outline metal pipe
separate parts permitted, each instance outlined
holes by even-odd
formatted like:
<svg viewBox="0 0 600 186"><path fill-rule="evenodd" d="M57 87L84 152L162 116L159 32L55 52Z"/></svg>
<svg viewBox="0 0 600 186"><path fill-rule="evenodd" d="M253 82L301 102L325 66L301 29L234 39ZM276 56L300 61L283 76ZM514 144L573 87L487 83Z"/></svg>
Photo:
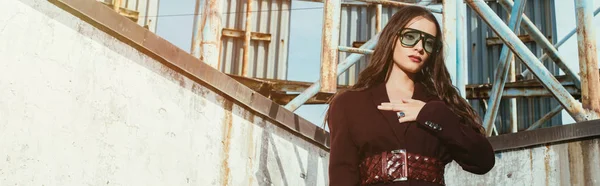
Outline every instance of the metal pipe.
<svg viewBox="0 0 600 186"><path fill-rule="evenodd" d="M251 20L252 16L251 10L252 6L252 0L246 0L247 7L246 8L245 33L244 40L243 51L242 70L241 75L245 77L249 77L248 74L249 59L250 51L249 52L251 39L252 19Z"/></svg>
<svg viewBox="0 0 600 186"><path fill-rule="evenodd" d="M193 35L191 50L191 54L195 57L200 59L205 63L216 69L219 69L219 59L221 31L221 0L196 0L196 5Z"/></svg>
<svg viewBox="0 0 600 186"><path fill-rule="evenodd" d="M444 13L442 18L442 22L443 27L442 32L444 43L447 47L444 48L444 58L446 62L446 66L449 72L453 72L457 72L457 51L458 53L457 46L457 19L456 0L444 0L442 5ZM456 85L456 80L457 73L452 73L451 76L452 84Z"/></svg>
<svg viewBox="0 0 600 186"><path fill-rule="evenodd" d="M117 12L120 12L120 8L122 0L113 0L113 10Z"/></svg>
<svg viewBox="0 0 600 186"><path fill-rule="evenodd" d="M291 111L294 111L312 97L317 94L321 86L320 80L315 82L315 83L305 90L299 95L292 100L287 104L286 103L285 108ZM337 67L337 74L338 76L347 70L351 66L355 64L364 54L351 54L341 63ZM359 49L374 49L378 41L379 35L379 34L373 36L370 40L363 44Z"/></svg>
<svg viewBox="0 0 600 186"><path fill-rule="evenodd" d="M320 69L321 76L320 80L321 84L320 92L332 93L336 92L337 85L337 81L336 68L338 61L338 53L340 22L340 18L341 4L340 0L326 0L324 3L323 30L322 34L321 71Z"/></svg>
<svg viewBox="0 0 600 186"><path fill-rule="evenodd" d="M554 45L554 47L558 49L562 44L563 44L575 34L577 30L575 27L574 29L569 32L566 36ZM548 57L548 53L544 51L544 54L538 59L541 61L545 61ZM530 73L531 72L527 69L521 73L522 78L523 77L525 77L529 75ZM600 7L594 11L594 16L596 16L599 12L600 14Z"/></svg>
<svg viewBox="0 0 600 186"><path fill-rule="evenodd" d="M537 128L549 120L557 114L563 109L562 106L559 105L552 110L537 121L528 128L527 127L526 131L532 130Z"/></svg>
<svg viewBox="0 0 600 186"><path fill-rule="evenodd" d="M383 10L382 4L377 4L376 7L376 12L375 27L376 33L377 33L381 32L382 28L382 8Z"/></svg>
<svg viewBox="0 0 600 186"><path fill-rule="evenodd" d="M518 122L517 113L517 100L514 98L509 98L508 102L509 112L509 121L511 126L510 128L512 133L514 133L518 132L518 125L517 120ZM511 57L509 60L510 65L508 77L509 78L509 82L514 82L516 81L516 77L515 72L516 74L515 63L515 59L514 55L511 55Z"/></svg>
<svg viewBox="0 0 600 186"><path fill-rule="evenodd" d="M354 53L365 54L373 54L374 51L373 50L365 49L355 48L351 47L339 46L338 49L339 51L344 52Z"/></svg>
<svg viewBox="0 0 600 186"><path fill-rule="evenodd" d="M467 48L466 41L462 39L456 39L456 87L458 88L460 96L466 98L467 71L466 69L467 67L466 63L467 61L466 57L467 55L466 48ZM465 26L466 14L466 6L462 0L457 0L456 3L456 38L466 38Z"/></svg>
<svg viewBox="0 0 600 186"><path fill-rule="evenodd" d="M565 74L573 79L576 87L581 88L580 78L573 70L566 66L564 58L560 56L557 50L553 46L551 42L547 40L547 39L540 31L530 19L525 15L523 15L521 25L526 32L530 34L531 38L535 40L538 45L542 47L544 51L549 51L549 56L556 64ZM507 11L511 11L514 4L512 0L499 0L500 3ZM469 0L467 1L473 1Z"/></svg>
<svg viewBox="0 0 600 186"><path fill-rule="evenodd" d="M593 22L592 9L594 4L593 1L587 0L575 0L575 6L577 21L578 48L580 72L582 83L582 103L584 108L596 113L596 115L600 114L600 79L598 70L596 35L595 26Z"/></svg>
<svg viewBox="0 0 600 186"><path fill-rule="evenodd" d="M510 51L506 43L502 48L499 62L493 83L491 94L488 104L490 107L485 114L483 123L486 128L486 132L489 137L492 133L492 125L494 125L495 119L497 115L505 84L507 76L509 71L510 65L510 61L514 55ZM511 31L514 30L514 33L518 33L519 27L521 20L521 15L523 15L524 7L525 9L526 0L516 0L517 8L513 8L510 15L509 28Z"/></svg>
<svg viewBox="0 0 600 186"><path fill-rule="evenodd" d="M384 5L397 7L410 6L419 6L424 8L434 13L443 13L441 9L415 4L410 3L393 1L385 0L356 0L368 3L380 4Z"/></svg>
<svg viewBox="0 0 600 186"><path fill-rule="evenodd" d="M490 27L507 45L510 49L522 59L524 63L536 76L540 80L544 86L550 90L560 103L569 113L573 117L575 121L579 122L588 120L585 110L581 106L578 101L573 98L567 91L545 67L532 52L528 50L527 46L521 42L517 36L504 23L483 0L468 0L466 1L469 5ZM525 17L523 17L523 18L525 22Z"/></svg>

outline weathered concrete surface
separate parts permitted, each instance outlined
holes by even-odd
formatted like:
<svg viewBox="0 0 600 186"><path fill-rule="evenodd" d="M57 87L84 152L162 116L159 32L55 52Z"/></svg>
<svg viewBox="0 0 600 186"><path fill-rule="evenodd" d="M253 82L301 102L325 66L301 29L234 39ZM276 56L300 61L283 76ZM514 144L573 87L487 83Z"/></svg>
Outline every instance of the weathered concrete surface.
<svg viewBox="0 0 600 186"><path fill-rule="evenodd" d="M447 185L475 185L479 186L490 185L500 185L519 186L523 185L540 186L591 185L600 185L600 175L597 170L600 166L600 157L598 157L600 150L599 138L587 140L541 146L497 153L496 158L496 165L490 172L485 175L479 175L471 174L465 171L456 163L452 163L446 167L446 175Z"/></svg>
<svg viewBox="0 0 600 186"><path fill-rule="evenodd" d="M228 99L203 85L186 77L46 1L40 0L1 0L0 5L0 120L0 185L257 185L325 185L328 155L326 150L314 145Z"/></svg>

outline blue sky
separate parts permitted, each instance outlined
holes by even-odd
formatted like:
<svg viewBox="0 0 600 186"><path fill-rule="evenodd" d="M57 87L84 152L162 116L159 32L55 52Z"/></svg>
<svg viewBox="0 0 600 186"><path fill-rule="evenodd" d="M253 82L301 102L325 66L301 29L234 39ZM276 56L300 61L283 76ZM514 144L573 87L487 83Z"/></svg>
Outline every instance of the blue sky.
<svg viewBox="0 0 600 186"><path fill-rule="evenodd" d="M300 9L291 11L290 44L288 59L288 80L311 82L318 81L320 60L320 46L323 9L301 9L308 8L323 7L322 3L309 2L292 0L292 9ZM189 51L192 36L193 18L195 0L179 0L177 1L160 1L159 15L182 15L180 16L163 16L159 17L158 22L157 34L179 47L185 50ZM575 14L573 0L556 0L557 25L557 32L559 40L563 38L567 33L575 27ZM574 36L560 47L559 51L563 57L567 59L567 65L578 73L579 69L577 50L577 37ZM318 125L322 124L326 106L324 105L306 105L299 108L295 113ZM600 44L600 18L594 18L594 24L596 27L596 39ZM563 109L563 123L574 123L572 119ZM600 1L594 1L594 9L600 5Z"/></svg>

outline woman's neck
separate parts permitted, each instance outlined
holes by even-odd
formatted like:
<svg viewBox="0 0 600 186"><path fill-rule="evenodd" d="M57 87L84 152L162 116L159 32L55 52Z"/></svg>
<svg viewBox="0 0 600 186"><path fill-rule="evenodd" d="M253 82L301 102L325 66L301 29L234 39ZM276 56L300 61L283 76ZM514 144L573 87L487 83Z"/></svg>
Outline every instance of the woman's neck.
<svg viewBox="0 0 600 186"><path fill-rule="evenodd" d="M414 91L414 85L415 87L414 78L414 74L408 74L394 64L393 67L386 83L386 88L391 101L392 99L405 98L411 98Z"/></svg>

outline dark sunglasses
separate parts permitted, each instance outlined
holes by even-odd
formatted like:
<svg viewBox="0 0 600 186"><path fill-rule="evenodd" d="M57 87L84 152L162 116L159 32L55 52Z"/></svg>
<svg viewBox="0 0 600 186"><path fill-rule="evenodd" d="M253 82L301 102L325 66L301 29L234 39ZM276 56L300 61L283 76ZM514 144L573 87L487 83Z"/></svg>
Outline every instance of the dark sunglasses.
<svg viewBox="0 0 600 186"><path fill-rule="evenodd" d="M430 54L437 51L441 45L441 42L435 37L427 33L423 32L419 30L408 28L402 28L398 33L401 43L404 47L413 47L420 41L422 41L422 45L424 50L429 54Z"/></svg>

